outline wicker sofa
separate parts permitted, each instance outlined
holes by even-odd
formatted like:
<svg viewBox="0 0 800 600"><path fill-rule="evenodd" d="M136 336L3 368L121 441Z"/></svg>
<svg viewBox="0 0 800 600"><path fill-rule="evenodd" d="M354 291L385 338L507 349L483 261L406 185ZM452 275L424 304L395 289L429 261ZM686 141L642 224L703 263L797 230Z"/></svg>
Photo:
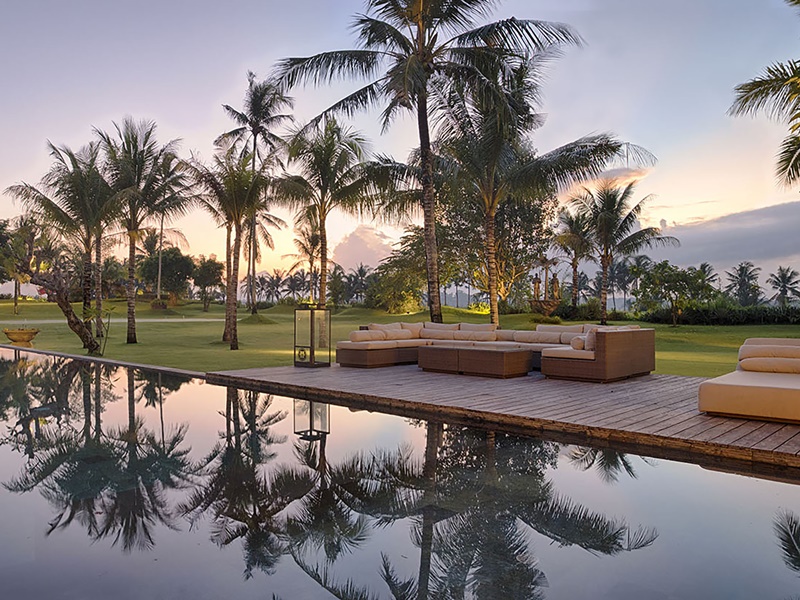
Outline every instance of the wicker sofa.
<svg viewBox="0 0 800 600"><path fill-rule="evenodd" d="M490 324L469 324L401 323L371 324L364 330L351 332L349 341L338 342L336 349L336 360L341 366L367 368L418 363L419 347L428 346L504 351L521 349L530 351L530 368L554 377L600 381L619 379L649 372L654 368L654 331L635 328L625 329L630 333L608 339L605 334L613 328L601 328L602 332L594 333L598 325L538 325L535 331L525 330L501 330ZM549 372L544 370L544 357L550 351L562 351L550 360ZM591 345L597 342L597 350Z"/></svg>
<svg viewBox="0 0 800 600"><path fill-rule="evenodd" d="M736 371L702 382L698 390L698 409L711 414L788 422L800 422L800 338L749 338L740 346Z"/></svg>

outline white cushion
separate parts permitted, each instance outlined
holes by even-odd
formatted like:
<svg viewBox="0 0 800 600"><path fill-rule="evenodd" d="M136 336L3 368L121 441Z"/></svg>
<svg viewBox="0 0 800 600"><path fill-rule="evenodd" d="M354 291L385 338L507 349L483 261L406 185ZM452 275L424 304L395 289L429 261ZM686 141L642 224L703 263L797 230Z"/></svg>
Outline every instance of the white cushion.
<svg viewBox="0 0 800 600"><path fill-rule="evenodd" d="M739 360L750 358L768 357L787 358L800 358L800 346L788 345L744 345L740 347L738 355Z"/></svg>
<svg viewBox="0 0 800 600"><path fill-rule="evenodd" d="M800 346L800 338L749 338L745 340L744 345L771 345Z"/></svg>
<svg viewBox="0 0 800 600"><path fill-rule="evenodd" d="M556 347L554 348L547 348L542 351L542 357L568 359L591 360L595 360L595 352L586 350L577 350L570 347Z"/></svg>
<svg viewBox="0 0 800 600"><path fill-rule="evenodd" d="M453 338L457 340L467 340L483 342L492 342L496 340L496 336L494 331L462 331L461 330L453 332Z"/></svg>
<svg viewBox="0 0 800 600"><path fill-rule="evenodd" d="M453 340L455 331L451 330L444 330L424 328L423 329L420 334L420 337L424 339L451 340Z"/></svg>
<svg viewBox="0 0 800 600"><path fill-rule="evenodd" d="M558 325L538 324L535 331L544 332L573 333L583 333L583 324L573 325Z"/></svg>
<svg viewBox="0 0 800 600"><path fill-rule="evenodd" d="M698 392L698 407L700 411L749 417L798 421L800 417L800 375L785 373L769 373L738 370L701 383Z"/></svg>
<svg viewBox="0 0 800 600"><path fill-rule="evenodd" d="M586 335L577 336L573 337L570 341L570 345L573 349L580 350L585 350Z"/></svg>
<svg viewBox="0 0 800 600"><path fill-rule="evenodd" d="M560 339L560 343L565 344L570 344L573 338L584 335L582 333L566 332L562 332Z"/></svg>
<svg viewBox="0 0 800 600"><path fill-rule="evenodd" d="M460 323L459 327L461 331L493 332L497 329L497 325L489 323L490 324L482 324Z"/></svg>
<svg viewBox="0 0 800 600"><path fill-rule="evenodd" d="M379 330L357 330L349 333L349 341L354 342L380 341L386 339L386 332Z"/></svg>
<svg viewBox="0 0 800 600"><path fill-rule="evenodd" d="M400 324L402 329L411 331L414 337L419 338L423 327L423 322L415 323L411 323L401 322Z"/></svg>
<svg viewBox="0 0 800 600"><path fill-rule="evenodd" d="M371 330L383 331L398 330L402 329L401 324L398 322L396 323L381 324L375 323L371 323L368 325L368 329Z"/></svg>
<svg viewBox="0 0 800 600"><path fill-rule="evenodd" d="M764 357L756 357L752 358L747 358L740 360L738 366L745 371L775 373L787 373L800 374L800 358Z"/></svg>
<svg viewBox="0 0 800 600"><path fill-rule="evenodd" d="M560 332L554 332L540 331L517 331L514 336L514 341L530 343L543 343L560 344L561 334Z"/></svg>
<svg viewBox="0 0 800 600"><path fill-rule="evenodd" d="M404 340L411 339L415 337L410 330L396 329L398 330L388 330L384 331L387 340Z"/></svg>
<svg viewBox="0 0 800 600"><path fill-rule="evenodd" d="M397 347L402 348L417 347L429 345L431 344L431 340L416 338L410 338L412 339L396 340Z"/></svg>
<svg viewBox="0 0 800 600"><path fill-rule="evenodd" d="M505 330L499 329L495 331L496 339L499 341L514 341L514 336L517 330Z"/></svg>
<svg viewBox="0 0 800 600"><path fill-rule="evenodd" d="M432 346L441 347L449 347L453 348L468 347L472 347L476 343L468 340L460 340L434 339L430 341Z"/></svg>
<svg viewBox="0 0 800 600"><path fill-rule="evenodd" d="M559 344L545 343L533 343L515 342L516 346L521 349L524 349L537 352L541 352L546 348L558 348L563 346Z"/></svg>
<svg viewBox="0 0 800 600"><path fill-rule="evenodd" d="M459 329L459 323L449 324L428 322L424 322L423 329L437 330L450 331L454 331Z"/></svg>

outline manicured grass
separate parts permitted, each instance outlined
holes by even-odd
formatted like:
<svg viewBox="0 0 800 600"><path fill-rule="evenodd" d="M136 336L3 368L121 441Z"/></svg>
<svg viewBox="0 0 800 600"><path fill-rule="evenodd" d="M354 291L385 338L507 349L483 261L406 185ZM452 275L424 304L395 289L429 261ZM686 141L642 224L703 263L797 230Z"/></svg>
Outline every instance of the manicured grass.
<svg viewBox="0 0 800 600"><path fill-rule="evenodd" d="M136 306L139 319L159 319L163 322L141 322L137 324L138 345L125 344L125 323L114 321L105 352L106 357L124 361L173 367L203 372L215 370L287 365L292 363L293 325L293 307L282 306L260 311L256 319L245 310L240 311L239 335L240 350L232 353L221 339L223 325L221 321L197 322L182 319L223 319L223 306L213 305L209 313L203 313L200 304L192 303L164 311L153 310L145 302ZM712 377L734 370L739 345L748 337L800 337L800 325L772 326L722 326L716 327L651 325L657 329L657 373ZM425 312L407 315L392 315L376 310L349 308L334 314L332 324L334 341L345 339L350 331L370 322L424 321L428 318ZM79 341L63 322L37 325L42 331L35 341L36 348L83 354ZM63 318L57 307L49 303L29 302L22 304L20 317L13 317L10 301L0 301L0 321L19 322ZM488 322L488 315L445 307L445 321ZM501 327L508 329L534 329L535 325L528 314L501 316ZM125 302L115 302L114 319L124 319L126 313Z"/></svg>

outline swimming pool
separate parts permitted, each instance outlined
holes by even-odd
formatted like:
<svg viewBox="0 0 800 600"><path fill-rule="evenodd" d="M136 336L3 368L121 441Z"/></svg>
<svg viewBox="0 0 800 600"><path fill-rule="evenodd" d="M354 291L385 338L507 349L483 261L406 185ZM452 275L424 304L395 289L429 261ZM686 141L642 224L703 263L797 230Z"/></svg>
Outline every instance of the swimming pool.
<svg viewBox="0 0 800 600"><path fill-rule="evenodd" d="M791 482L747 477L691 465L446 423L406 419L395 416L215 386L172 374L5 351L0 351L0 567L3 598L377 598L754 598L787 598L800 593L800 488ZM309 433L309 413L319 418Z"/></svg>

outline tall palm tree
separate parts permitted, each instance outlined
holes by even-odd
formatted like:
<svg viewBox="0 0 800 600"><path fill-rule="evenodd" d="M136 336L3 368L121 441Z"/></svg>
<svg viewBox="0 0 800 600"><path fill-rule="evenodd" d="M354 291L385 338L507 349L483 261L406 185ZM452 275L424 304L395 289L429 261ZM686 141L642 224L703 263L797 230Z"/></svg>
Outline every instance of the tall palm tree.
<svg viewBox="0 0 800 600"><path fill-rule="evenodd" d="M758 280L761 269L757 267L750 261L745 261L740 263L730 271L725 272L728 283L724 288L727 293L731 294L738 303L742 306L751 306L759 303L762 296L762 292Z"/></svg>
<svg viewBox="0 0 800 600"><path fill-rule="evenodd" d="M301 211L298 215L297 224L295 231L296 235L293 242L297 250L294 254L283 255L282 258L293 258L297 260L289 267L289 271L293 272L295 276L302 272L302 289L308 284L308 289L311 303L314 303L315 291L311 283L321 256L321 237L316 212ZM308 265L308 272L301 268L304 264Z"/></svg>
<svg viewBox="0 0 800 600"><path fill-rule="evenodd" d="M225 225L227 233L226 246L226 319L223 340L229 341L231 350L238 350L237 312L239 269L243 232L247 218L261 202L263 194L269 182L268 178L258 169L255 173L249 168L250 155L236 156L233 145L226 149L220 149L215 156L213 165L209 167L196 160L187 163L187 168L196 188L200 204L220 225Z"/></svg>
<svg viewBox="0 0 800 600"><path fill-rule="evenodd" d="M135 316L136 285L135 273L136 243L146 221L154 215L160 202L175 191L175 178L179 176L177 169L167 167L176 165L174 158L177 146L177 139L160 146L156 139L156 124L151 121L137 121L128 116L120 124L114 123L116 137L95 128L105 154L106 164L110 182L115 192L115 198L120 204L120 223L128 236L127 330L126 343L137 343Z"/></svg>
<svg viewBox="0 0 800 600"><path fill-rule="evenodd" d="M770 299L777 301L781 307L785 307L791 297L800 298L800 273L790 267L785 267L779 266L776 273L769 274L767 282L777 293Z"/></svg>
<svg viewBox="0 0 800 600"><path fill-rule="evenodd" d="M779 152L776 171L778 180L786 186L793 186L800 177L800 88L800 60L790 60L786 62L777 62L767 67L761 75L735 87L736 98L728 113L736 116L748 114L752 115L764 111L769 117L789 123L789 134L783 141ZM800 0L785 0L787 4L800 8Z"/></svg>
<svg viewBox="0 0 800 600"><path fill-rule="evenodd" d="M257 163L275 159L275 151L285 145L282 139L274 130L292 120L292 116L283 112L293 107L295 100L285 94L284 90L272 80L257 81L255 73L247 71L248 89L245 95L243 110L238 110L226 104L222 106L227 115L236 123L237 127L219 136L215 144L231 143L241 145L242 151L250 153L253 174L257 169ZM247 225L247 238L248 263L247 276L249 280L255 278L258 255L258 218L251 218ZM256 314L255 288L251 284L249 298L252 313ZM261 155L262 148L266 150L266 155Z"/></svg>
<svg viewBox="0 0 800 600"><path fill-rule="evenodd" d="M256 265L261 258L261 244L270 249L274 249L274 240L269 228L282 229L286 224L282 219L271 213L270 200L267 195L267 190L272 189L271 178L266 174L266 167L261 173L262 177L267 178L265 192L258 202L254 204L245 219L243 226L243 249L248 259L248 272L245 278L248 302L250 306L251 314L257 314L256 289Z"/></svg>
<svg viewBox="0 0 800 600"><path fill-rule="evenodd" d="M572 307L577 307L580 285L580 279L579 266L582 261L593 260L593 246L590 231L590 225L585 215L575 214L565 209L559 213L558 229L555 239L556 245L567 254L572 271L571 302Z"/></svg>
<svg viewBox="0 0 800 600"><path fill-rule="evenodd" d="M434 159L431 147L429 97L432 91L444 89L454 82L466 83L479 89L481 93L494 98L497 111L513 111L506 98L494 88L484 75L487 70L497 72L514 62L518 56L566 44L579 44L580 38L571 28L562 24L512 18L481 25L476 22L487 16L496 3L492 0L453 1L449 0L368 0L366 14L357 15L354 24L360 49L326 52L303 58L289 58L280 62L279 71L284 81L291 86L303 82L326 83L336 78L371 79L369 83L332 106L328 112L351 114L360 109L385 103L382 119L383 129L387 128L402 109L416 114L420 148L422 203L424 225L429 308L432 322L442 321L435 221Z"/></svg>
<svg viewBox="0 0 800 600"><path fill-rule="evenodd" d="M624 187L617 187L613 181L604 181L594 191L584 187L583 193L572 198L571 203L577 214L583 215L590 222L595 255L601 267L601 287L600 291L601 313L601 324L607 324L607 301L609 281L609 269L615 257L635 254L645 248L650 248L658 246L680 245L675 237L661 235L661 230L656 227L639 228L639 217L645 204L652 196L648 196L634 203L632 199L636 185L632 183Z"/></svg>
<svg viewBox="0 0 800 600"><path fill-rule="evenodd" d="M327 218L335 209L350 214L358 214L365 208L370 199L368 194L371 184L370 165L365 162L367 142L361 134L349 128L343 127L333 118L326 118L321 126L312 130L304 129L296 133L289 146L289 165L295 165L300 173L296 175L287 175L276 182L280 198L290 207L307 215L316 225L319 237L319 303L325 304L327 296L328 260Z"/></svg>

